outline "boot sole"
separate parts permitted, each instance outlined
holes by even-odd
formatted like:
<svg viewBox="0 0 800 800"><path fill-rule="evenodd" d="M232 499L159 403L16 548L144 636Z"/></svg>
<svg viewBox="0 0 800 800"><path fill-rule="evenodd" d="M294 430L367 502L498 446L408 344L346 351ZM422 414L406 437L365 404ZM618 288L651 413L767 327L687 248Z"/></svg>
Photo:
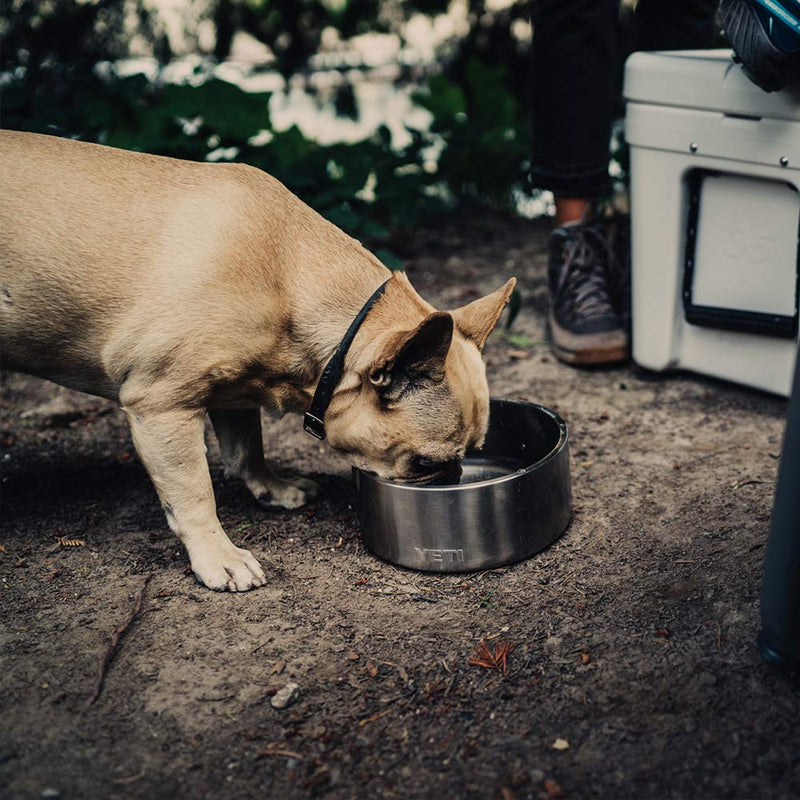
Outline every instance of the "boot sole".
<svg viewBox="0 0 800 800"><path fill-rule="evenodd" d="M572 350L564 348L553 342L552 349L555 355L560 361L572 365L592 365L621 363L630 359L629 347L625 346L593 347L588 347L584 349Z"/></svg>
<svg viewBox="0 0 800 800"><path fill-rule="evenodd" d="M591 365L614 364L630 360L630 349L627 335L623 329L591 334L575 334L561 327L556 321L551 312L549 321L552 349L556 357L563 362L572 365Z"/></svg>

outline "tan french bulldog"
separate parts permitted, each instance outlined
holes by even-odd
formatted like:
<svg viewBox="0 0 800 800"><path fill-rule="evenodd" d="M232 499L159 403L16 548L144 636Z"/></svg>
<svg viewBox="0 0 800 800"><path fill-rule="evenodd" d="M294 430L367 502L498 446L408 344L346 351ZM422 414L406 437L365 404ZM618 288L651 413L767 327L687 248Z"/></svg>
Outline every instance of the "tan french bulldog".
<svg viewBox="0 0 800 800"><path fill-rule="evenodd" d="M263 584L266 577L254 556L230 542L219 522L206 458L204 419L209 412L228 470L241 477L257 500L291 509L301 505L317 491L312 481L279 479L264 462L259 408L276 415L307 410L322 371L355 316L378 286L390 279L355 335L325 418L327 441L354 465L388 478L411 481L432 478L483 441L488 421L488 390L480 352L512 292L514 278L494 293L449 313L439 312L417 295L402 272L391 274L371 253L308 207L267 173L239 164L212 165L158 157L47 136L0 131L0 336L3 365L120 402L128 418L135 446L155 486L170 526L187 548L195 576L210 589L244 591Z"/></svg>

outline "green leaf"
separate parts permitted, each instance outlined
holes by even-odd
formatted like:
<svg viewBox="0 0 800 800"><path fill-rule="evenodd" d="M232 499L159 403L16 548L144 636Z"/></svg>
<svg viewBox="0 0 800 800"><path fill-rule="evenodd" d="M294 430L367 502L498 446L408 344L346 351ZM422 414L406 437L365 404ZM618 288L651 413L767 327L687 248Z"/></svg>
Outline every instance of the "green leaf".
<svg viewBox="0 0 800 800"><path fill-rule="evenodd" d="M430 111L434 117L434 126L454 124L456 115L466 113L466 99L462 88L452 83L444 75L435 75L430 78L426 91L415 93L412 97L416 103Z"/></svg>
<svg viewBox="0 0 800 800"><path fill-rule="evenodd" d="M333 207L322 210L322 214L331 222L341 228L349 232L353 232L359 229L362 219L353 209L350 204L345 202Z"/></svg>
<svg viewBox="0 0 800 800"><path fill-rule="evenodd" d="M270 126L268 109L269 93L253 93L247 92L231 83L216 78L198 86L182 85L166 85L161 93L160 103L167 108L172 115L187 118L202 116L205 126L222 137L245 139Z"/></svg>
<svg viewBox="0 0 800 800"><path fill-rule="evenodd" d="M389 230L379 223L371 219L365 219L361 225L360 232L365 239L374 239L381 240L386 239L389 235Z"/></svg>
<svg viewBox="0 0 800 800"><path fill-rule="evenodd" d="M534 347L547 345L547 341L538 340L534 340L523 334L512 334L496 328L493 335L499 339L519 349L529 349Z"/></svg>

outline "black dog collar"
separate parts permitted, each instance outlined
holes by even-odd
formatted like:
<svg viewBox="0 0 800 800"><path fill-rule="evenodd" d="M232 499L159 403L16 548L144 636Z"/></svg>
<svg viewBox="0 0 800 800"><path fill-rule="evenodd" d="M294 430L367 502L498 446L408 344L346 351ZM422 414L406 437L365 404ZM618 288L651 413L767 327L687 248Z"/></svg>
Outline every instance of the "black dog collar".
<svg viewBox="0 0 800 800"><path fill-rule="evenodd" d="M342 376L346 356L350 346L357 332L373 305L383 293L389 281L387 279L372 295L366 302L352 322L333 355L325 366L316 389L309 411L305 414L303 427L308 432L320 440L325 439L324 417L331 400L334 391Z"/></svg>

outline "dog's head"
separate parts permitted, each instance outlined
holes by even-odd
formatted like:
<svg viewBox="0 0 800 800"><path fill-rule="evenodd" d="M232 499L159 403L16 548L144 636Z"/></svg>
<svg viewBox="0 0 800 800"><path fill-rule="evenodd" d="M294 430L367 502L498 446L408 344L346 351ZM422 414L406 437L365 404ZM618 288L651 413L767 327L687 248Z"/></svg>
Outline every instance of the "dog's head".
<svg viewBox="0 0 800 800"><path fill-rule="evenodd" d="M325 417L328 442L355 466L388 479L418 483L434 481L457 467L468 448L481 447L488 427L489 393L481 352L513 290L516 279L511 279L499 290L452 312L438 312L420 301L414 314L400 313L400 317L417 317L416 325L403 325L400 320L385 324L393 315L384 305L378 330L373 325L359 344L359 352L348 364L348 369Z"/></svg>

